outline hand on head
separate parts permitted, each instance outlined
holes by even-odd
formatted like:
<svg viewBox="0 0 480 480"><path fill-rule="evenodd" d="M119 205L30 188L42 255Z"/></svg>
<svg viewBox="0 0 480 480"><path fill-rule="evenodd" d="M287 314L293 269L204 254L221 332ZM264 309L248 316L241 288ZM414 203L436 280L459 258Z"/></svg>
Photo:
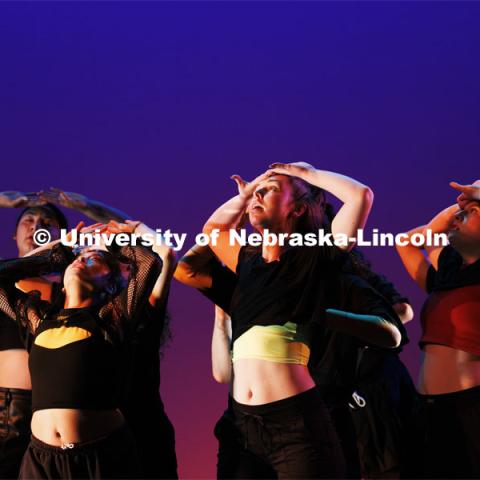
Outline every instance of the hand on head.
<svg viewBox="0 0 480 480"><path fill-rule="evenodd" d="M48 191L43 191L38 192L38 195L47 202L67 208L72 209L79 209L87 207L88 202L87 198L83 195L77 193L71 192L67 192L63 190L57 188L51 187Z"/></svg>
<svg viewBox="0 0 480 480"><path fill-rule="evenodd" d="M463 185L456 182L450 182L450 186L460 192L461 192L457 198L457 202L460 208L460 209L464 209L467 204L472 201L480 202L480 180L476 180L473 184L469 185Z"/></svg>

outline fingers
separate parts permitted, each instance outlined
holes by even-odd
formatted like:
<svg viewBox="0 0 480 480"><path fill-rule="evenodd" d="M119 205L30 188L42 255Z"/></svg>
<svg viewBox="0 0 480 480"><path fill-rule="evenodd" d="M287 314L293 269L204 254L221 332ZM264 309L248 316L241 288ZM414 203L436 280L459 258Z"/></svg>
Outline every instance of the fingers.
<svg viewBox="0 0 480 480"><path fill-rule="evenodd" d="M84 221L80 221L75 228L75 230L79 231L85 226L85 222Z"/></svg>
<svg viewBox="0 0 480 480"><path fill-rule="evenodd" d="M283 163L277 162L269 165L269 169L283 168L284 169L291 169L291 165Z"/></svg>
<svg viewBox="0 0 480 480"><path fill-rule="evenodd" d="M236 182L239 187L243 187L248 184L247 183L247 182L242 179L239 175L233 174L230 178Z"/></svg>
<svg viewBox="0 0 480 480"><path fill-rule="evenodd" d="M28 202L28 198L25 196L23 196L16 199L12 202L12 206L15 208L25 206Z"/></svg>
<svg viewBox="0 0 480 480"><path fill-rule="evenodd" d="M467 187L466 185L462 185L456 182L453 181L449 183L450 186L455 189L461 192L464 192Z"/></svg>
<svg viewBox="0 0 480 480"><path fill-rule="evenodd" d="M89 233L94 231L98 231L100 232L105 231L106 227L108 227L104 224L100 223L96 223L89 226L82 228L81 232L84 233Z"/></svg>

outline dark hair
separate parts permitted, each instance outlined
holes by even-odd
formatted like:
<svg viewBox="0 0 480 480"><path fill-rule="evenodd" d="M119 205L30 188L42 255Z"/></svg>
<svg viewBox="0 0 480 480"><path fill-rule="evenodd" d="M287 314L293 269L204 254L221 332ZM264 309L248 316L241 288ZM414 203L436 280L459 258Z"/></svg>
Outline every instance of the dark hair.
<svg viewBox="0 0 480 480"><path fill-rule="evenodd" d="M100 297L101 303L105 303L106 300L115 297L119 293L127 286L128 280L124 278L120 265L121 261L116 255L108 251L98 250L109 270L108 281L108 285L106 291L102 292Z"/></svg>
<svg viewBox="0 0 480 480"><path fill-rule="evenodd" d="M324 227L325 217L325 209L326 203L324 190L308 183L298 178L293 177L289 177L292 188L294 200L296 204L303 204L306 209L302 215L295 220L294 227L294 231L300 233L318 232L318 230Z"/></svg>
<svg viewBox="0 0 480 480"><path fill-rule="evenodd" d="M15 232L21 219L28 211L40 211L45 213L52 217L56 220L58 224L60 229L68 229L68 222L65 216L61 210L55 205L50 203L45 203L47 204L31 207L27 207L22 210L16 221Z"/></svg>

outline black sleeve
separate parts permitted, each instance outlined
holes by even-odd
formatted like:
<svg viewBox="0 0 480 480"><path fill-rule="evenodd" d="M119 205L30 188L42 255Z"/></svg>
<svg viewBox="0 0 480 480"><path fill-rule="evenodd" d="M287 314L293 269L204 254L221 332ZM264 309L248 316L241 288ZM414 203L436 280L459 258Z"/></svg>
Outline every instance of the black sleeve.
<svg viewBox="0 0 480 480"><path fill-rule="evenodd" d="M73 259L73 255L70 249L60 244L56 244L52 249L43 251L31 256L0 261L0 310L12 319L18 322L25 328L33 332L40 322L40 318L37 311L29 302L35 298L35 292L28 294L21 291L15 286L15 282L23 279L37 277L55 272L63 272L66 267Z"/></svg>
<svg viewBox="0 0 480 480"><path fill-rule="evenodd" d="M230 314L230 305L234 290L237 283L237 275L214 258L209 265L212 282L211 288L205 289L198 289L201 293L229 314Z"/></svg>
<svg viewBox="0 0 480 480"><path fill-rule="evenodd" d="M438 267L436 270L431 264L427 272L426 287L427 292L430 293L440 285L447 285L453 282L457 272L462 263L462 258L450 245L443 248L438 258Z"/></svg>
<svg viewBox="0 0 480 480"><path fill-rule="evenodd" d="M397 290L393 283L388 280L384 275L380 275L372 271L369 273L368 280L369 284L378 292L392 305L399 303L410 303L408 298L400 294Z"/></svg>
<svg viewBox="0 0 480 480"><path fill-rule="evenodd" d="M405 345L408 341L408 337L405 328L390 304L386 299L365 280L357 275L342 275L341 281L342 285L342 308L346 311L359 314L379 316L389 323L397 327L400 332L402 337L401 346Z"/></svg>
<svg viewBox="0 0 480 480"><path fill-rule="evenodd" d="M136 328L143 309L148 301L150 294L161 271L162 265L161 259L149 249L143 246L127 246L120 249L120 256L127 260L130 266L130 273L127 286L112 300L102 307L100 311L100 317L114 328L119 340L123 340L127 336L131 336L135 334Z"/></svg>

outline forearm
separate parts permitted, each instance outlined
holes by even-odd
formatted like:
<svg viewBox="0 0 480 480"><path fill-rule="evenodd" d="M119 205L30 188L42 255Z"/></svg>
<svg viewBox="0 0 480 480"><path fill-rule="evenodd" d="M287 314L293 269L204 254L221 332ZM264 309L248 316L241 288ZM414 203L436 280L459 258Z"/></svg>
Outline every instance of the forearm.
<svg viewBox="0 0 480 480"><path fill-rule="evenodd" d="M242 222L246 209L251 198L251 195L237 195L219 207L210 217L205 224L203 228L203 233L210 233L214 229L218 229L221 231L226 231L232 228L237 228Z"/></svg>
<svg viewBox="0 0 480 480"><path fill-rule="evenodd" d="M398 328L393 324L380 316L370 315L364 315L332 309L327 309L326 316L327 326L334 331L354 336L367 344L385 348L394 348L399 346L401 342L401 334Z"/></svg>
<svg viewBox="0 0 480 480"><path fill-rule="evenodd" d="M212 279L210 263L215 257L213 251L207 246L194 245L179 261L174 274L175 279L188 286L202 289L212 287Z"/></svg>
<svg viewBox="0 0 480 480"><path fill-rule="evenodd" d="M81 213L97 222L108 223L111 219L119 222L123 222L132 218L129 215L122 211L98 201L89 199L88 198L87 205L78 209Z"/></svg>
<svg viewBox="0 0 480 480"><path fill-rule="evenodd" d="M39 277L45 275L55 272L59 272L63 271L73 258L71 250L55 242L55 245L50 244L33 252L28 256L13 259L9 259L0 261L0 280L15 282L27 278Z"/></svg>
<svg viewBox="0 0 480 480"><path fill-rule="evenodd" d="M321 188L335 196L344 203L334 218L331 225L331 230L334 235L344 235L348 238L356 238L358 229L362 229L365 225L373 203L373 193L370 188L353 179L346 176L331 172L311 169L304 172L302 178L309 183L317 187ZM349 242L345 245L339 247L343 250L350 250L355 246L355 241Z"/></svg>
<svg viewBox="0 0 480 480"><path fill-rule="evenodd" d="M162 309L165 305L168 298L168 292L169 294L171 280L177 264L176 257L173 251L173 249L161 258L163 263L162 270L152 290L149 301L152 306L158 309Z"/></svg>
<svg viewBox="0 0 480 480"><path fill-rule="evenodd" d="M212 371L214 379L220 383L228 383L231 381L232 373L232 366L230 349L231 327L231 322L229 317L217 306L215 308L216 313L214 327L212 337Z"/></svg>
<svg viewBox="0 0 480 480"><path fill-rule="evenodd" d="M453 218L455 214L459 209L458 205L454 204L446 208L440 212L433 218L430 221L425 227L425 229L430 229L434 233L446 233L450 227Z"/></svg>
<svg viewBox="0 0 480 480"><path fill-rule="evenodd" d="M364 200L365 192L372 192L367 186L349 177L333 172L315 169L310 169L304 171L303 179L309 183L330 193L336 197L344 203L348 203L357 200Z"/></svg>

